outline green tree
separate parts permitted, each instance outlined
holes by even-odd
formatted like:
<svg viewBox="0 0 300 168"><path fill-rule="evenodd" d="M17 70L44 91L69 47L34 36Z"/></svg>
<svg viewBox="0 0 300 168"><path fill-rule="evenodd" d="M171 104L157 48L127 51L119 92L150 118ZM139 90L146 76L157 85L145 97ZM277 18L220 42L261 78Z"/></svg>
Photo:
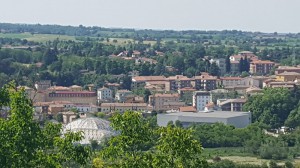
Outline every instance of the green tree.
<svg viewBox="0 0 300 168"><path fill-rule="evenodd" d="M226 72L229 73L231 72L231 67L230 60L230 56L229 54L226 58L225 62L226 66Z"/></svg>
<svg viewBox="0 0 300 168"><path fill-rule="evenodd" d="M159 138L156 146L157 152L155 156L153 161L154 167L160 167L187 168L199 168L203 167L204 168L209 167L206 161L201 157L202 149L200 142L193 138L192 129L185 129L178 127L166 126L168 127L162 127L158 129Z"/></svg>
<svg viewBox="0 0 300 168"><path fill-rule="evenodd" d="M277 128L283 125L285 121L288 117L291 111L295 108L297 100L297 96L289 90L285 88L268 88L264 89L263 94L251 96L248 100L243 107L245 109L244 110L252 112L252 119L254 122L256 121L267 124L268 125L273 128Z"/></svg>
<svg viewBox="0 0 300 168"><path fill-rule="evenodd" d="M17 92L12 83L11 87L6 86L0 89L0 98L1 106L10 106L10 117L7 119L0 119L0 159L1 167L59 167L77 164L85 165L90 155L90 149L81 145L74 145L75 142L80 141L82 137L81 132L75 133L68 133L61 137L61 125L59 124L48 123L44 128L40 127L37 122L33 120L33 111L32 102L27 97L23 88Z"/></svg>
<svg viewBox="0 0 300 168"><path fill-rule="evenodd" d="M239 71L240 73L244 71L245 71L244 60L242 57L239 62Z"/></svg>
<svg viewBox="0 0 300 168"><path fill-rule="evenodd" d="M101 152L102 157L107 161L108 166L117 167L149 167L149 163L146 158L148 157L147 148L148 150L151 143L151 138L153 134L152 130L150 128L149 123L146 123L141 114L137 112L131 111L127 111L122 115L118 113L114 115L111 119L111 125L115 130L119 132L119 136L112 137L107 148L104 148Z"/></svg>
<svg viewBox="0 0 300 168"><path fill-rule="evenodd" d="M57 53L53 50L49 48L45 51L45 52L43 56L43 62L45 65L49 65L54 62L57 61L58 61Z"/></svg>
<svg viewBox="0 0 300 168"><path fill-rule="evenodd" d="M217 66L215 62L214 62L210 65L209 72L210 74L214 76L219 76L220 74L220 70L218 66Z"/></svg>
<svg viewBox="0 0 300 168"><path fill-rule="evenodd" d="M299 102L296 108L292 110L288 116L288 117L285 121L285 125L289 127L294 128L298 127L300 124L300 102Z"/></svg>

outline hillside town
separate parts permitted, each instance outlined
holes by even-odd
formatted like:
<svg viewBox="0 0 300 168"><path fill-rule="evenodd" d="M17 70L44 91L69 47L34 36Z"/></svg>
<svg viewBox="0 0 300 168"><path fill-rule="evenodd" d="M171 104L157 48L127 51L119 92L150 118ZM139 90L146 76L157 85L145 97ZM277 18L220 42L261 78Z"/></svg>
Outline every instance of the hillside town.
<svg viewBox="0 0 300 168"><path fill-rule="evenodd" d="M97 88L92 84L85 88L81 86L73 85L68 87L55 85L49 80L40 81L35 84L35 88L30 88L27 86L19 86L19 88L23 87L30 98L34 101L35 117L39 120L44 120L50 116L63 115L63 124L68 124L79 117L82 118L101 112L107 115L115 112L136 111L140 111L149 115L153 113L157 113L157 123L162 126L166 126L168 122L178 120L183 123L186 127L193 123L213 123L220 122L241 128L251 124L251 111L243 111L243 106L247 101L248 97L252 95L261 94L264 88L285 88L292 89L300 84L300 67L294 66L281 66L274 62L266 60L261 60L251 52L246 51L230 56L231 72L239 71L239 63L241 59L248 59L250 66L250 75L245 77L237 76L213 76L206 72L203 72L195 76L189 77L183 75L167 76L140 76L138 71L132 72L131 83L131 90L124 90L119 83L105 83L103 87ZM225 59L211 59L210 61L217 62L221 75L225 73ZM147 90L148 94L142 96L134 93L135 90ZM274 71L274 75L270 75L271 71ZM133 58L138 53L133 53Z"/></svg>

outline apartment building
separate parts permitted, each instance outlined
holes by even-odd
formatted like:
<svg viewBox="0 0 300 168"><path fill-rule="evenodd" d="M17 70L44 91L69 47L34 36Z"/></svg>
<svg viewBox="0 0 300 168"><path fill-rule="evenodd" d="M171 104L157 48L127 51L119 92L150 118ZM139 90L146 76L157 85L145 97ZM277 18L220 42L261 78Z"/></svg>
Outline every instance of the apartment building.
<svg viewBox="0 0 300 168"><path fill-rule="evenodd" d="M225 100L221 102L218 104L217 104L222 110L223 111L242 111L243 106L246 102L246 99L228 99L226 100Z"/></svg>
<svg viewBox="0 0 300 168"><path fill-rule="evenodd" d="M69 101L73 103L83 103L87 104L91 103L95 105L96 105L97 101L97 96L96 92L84 91L49 91L45 93L46 98L46 102L57 101Z"/></svg>
<svg viewBox="0 0 300 168"><path fill-rule="evenodd" d="M258 56L256 56L253 52L247 51L241 51L243 52L239 52L238 55L233 55L229 57L230 61L237 61L239 62L242 58L244 59L248 59L252 61L254 61L258 60Z"/></svg>
<svg viewBox="0 0 300 168"><path fill-rule="evenodd" d="M99 103L101 100L111 100L113 98L112 95L112 90L108 88L104 87L103 87L97 90L97 98Z"/></svg>
<svg viewBox="0 0 300 168"><path fill-rule="evenodd" d="M241 80L243 79L240 77L221 77L218 84L220 86L226 87L228 86L232 86L245 85L245 82Z"/></svg>
<svg viewBox="0 0 300 168"><path fill-rule="evenodd" d="M146 83L146 82L153 81L165 81L166 77L162 76L134 76L136 77L132 77L132 89L135 89L140 87L144 87Z"/></svg>
<svg viewBox="0 0 300 168"><path fill-rule="evenodd" d="M71 91L83 91L83 88L80 86L77 85L73 85L69 87Z"/></svg>
<svg viewBox="0 0 300 168"><path fill-rule="evenodd" d="M165 79L166 80L166 84L165 87L166 91L177 91L179 89L188 87L192 87L192 80L194 79L181 75L177 75L175 76L171 76Z"/></svg>
<svg viewBox="0 0 300 168"><path fill-rule="evenodd" d="M266 61L258 60L256 61L252 61L250 64L250 73L253 74L258 74L262 75L269 74L274 66L275 66L275 63L271 61Z"/></svg>
<svg viewBox="0 0 300 168"><path fill-rule="evenodd" d="M179 94L164 94L156 93L158 94L150 95L149 98L149 105L154 109L152 110L158 111L160 110L165 111L175 109L177 109L182 106L185 106L185 104L184 102L180 102L179 99L180 98Z"/></svg>
<svg viewBox="0 0 300 168"><path fill-rule="evenodd" d="M218 81L217 77L208 75L209 74L204 73L200 76L195 76L194 78L193 87L197 90L203 90L208 91L213 90L217 88L217 79Z"/></svg>
<svg viewBox="0 0 300 168"><path fill-rule="evenodd" d="M278 74L280 74L286 72L293 72L300 73L300 66L299 65L297 66L279 66L275 71L276 76Z"/></svg>
<svg viewBox="0 0 300 168"><path fill-rule="evenodd" d="M128 90L119 90L116 92L115 99L120 102L125 102L126 101L126 97L133 94L132 93L132 92Z"/></svg>
<svg viewBox="0 0 300 168"><path fill-rule="evenodd" d="M198 111L202 111L204 110L206 105L210 102L210 92L206 91L195 91L193 94L193 105L196 109Z"/></svg>
<svg viewBox="0 0 300 168"><path fill-rule="evenodd" d="M276 81L287 82L292 82L300 80L300 73L294 72L288 72L286 71L282 73L276 75Z"/></svg>

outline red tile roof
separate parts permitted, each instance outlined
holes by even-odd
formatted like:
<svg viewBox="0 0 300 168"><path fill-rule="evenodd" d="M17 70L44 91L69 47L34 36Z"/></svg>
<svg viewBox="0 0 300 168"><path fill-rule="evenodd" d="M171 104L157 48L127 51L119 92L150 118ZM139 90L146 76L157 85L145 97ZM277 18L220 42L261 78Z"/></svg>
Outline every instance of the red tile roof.
<svg viewBox="0 0 300 168"><path fill-rule="evenodd" d="M266 60L267 61L260 60L256 60L258 61L252 61L251 64L276 64L274 62Z"/></svg>

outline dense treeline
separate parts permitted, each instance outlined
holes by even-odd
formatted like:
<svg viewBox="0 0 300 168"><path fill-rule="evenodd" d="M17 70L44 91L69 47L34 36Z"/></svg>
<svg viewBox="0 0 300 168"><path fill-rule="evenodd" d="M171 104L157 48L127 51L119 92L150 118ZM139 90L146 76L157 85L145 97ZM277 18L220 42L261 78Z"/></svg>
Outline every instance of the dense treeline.
<svg viewBox="0 0 300 168"><path fill-rule="evenodd" d="M293 128L298 127L300 123L298 111L299 107L298 108L299 104L300 94L298 86L297 88L290 90L286 88L265 88L262 94L251 96L243 107L245 111L249 111L252 112L252 118L253 122L258 122L266 124L271 128L278 128L284 125L289 126Z"/></svg>
<svg viewBox="0 0 300 168"><path fill-rule="evenodd" d="M0 110L4 107L10 107L9 115L8 119L0 118L0 138L1 142L0 147L0 159L1 167L78 167L81 165L86 165L91 154L90 148L79 144L75 145L74 144L82 139L81 132L73 133L72 132L66 133L62 138L61 134L62 126L61 124L48 123L41 127L38 122L33 119L33 109L31 100L28 99L23 89L17 90L13 83L8 83L10 84L0 88Z"/></svg>
<svg viewBox="0 0 300 168"><path fill-rule="evenodd" d="M5 33L20 33L25 32L36 33L59 34L71 35L82 38L78 41L62 41L58 39L41 43L32 42L25 39L20 39L0 38L0 45L23 46L31 46L22 50L1 48L0 59L1 66L0 75L5 82L14 79L20 83L29 85L40 79L50 79L60 85L69 85L76 84L85 85L93 83L101 86L104 81L120 82L121 81L128 81L128 75L130 71L137 70L143 75L163 75L167 76L181 74L189 76L199 75L202 72L208 72L213 75L220 76L220 70L216 64L209 62L209 58L226 58L226 75L248 75L249 67L249 60L240 61L240 72L235 74L230 73L230 67L228 61L228 56L236 54L240 51L246 50L251 51L259 56L260 59L265 59L280 62L285 65L293 65L300 63L297 55L300 55L300 51L297 45L298 41L298 34L270 34L235 31L174 31L168 30L164 31L146 30L122 29L110 29L98 27L87 27L81 26L77 27L53 25L39 25L13 24L1 23L0 30ZM157 64L145 63L135 63L134 60L112 59L108 56L117 54L126 51L126 57L130 57L134 51L139 51L141 56L155 60ZM119 37L132 39L121 43L104 43L105 39L108 42L110 37ZM153 40L154 43L144 43L145 40ZM42 66L36 67L35 63L43 63ZM156 52L163 52L163 56L159 56ZM171 71L165 67L173 67Z"/></svg>
<svg viewBox="0 0 300 168"><path fill-rule="evenodd" d="M299 133L300 129L298 128L289 134L281 134L277 137L272 133L266 133L267 127L256 123L249 126L245 128L235 128L232 126L225 125L221 123L220 123L210 125L206 124L195 125L191 127L195 130L194 134L196 139L200 141L204 148L230 147L243 147L243 153L248 153L251 155L255 155L265 159L271 159L278 160L290 158L293 158L299 155L298 148L299 150L300 138Z"/></svg>

